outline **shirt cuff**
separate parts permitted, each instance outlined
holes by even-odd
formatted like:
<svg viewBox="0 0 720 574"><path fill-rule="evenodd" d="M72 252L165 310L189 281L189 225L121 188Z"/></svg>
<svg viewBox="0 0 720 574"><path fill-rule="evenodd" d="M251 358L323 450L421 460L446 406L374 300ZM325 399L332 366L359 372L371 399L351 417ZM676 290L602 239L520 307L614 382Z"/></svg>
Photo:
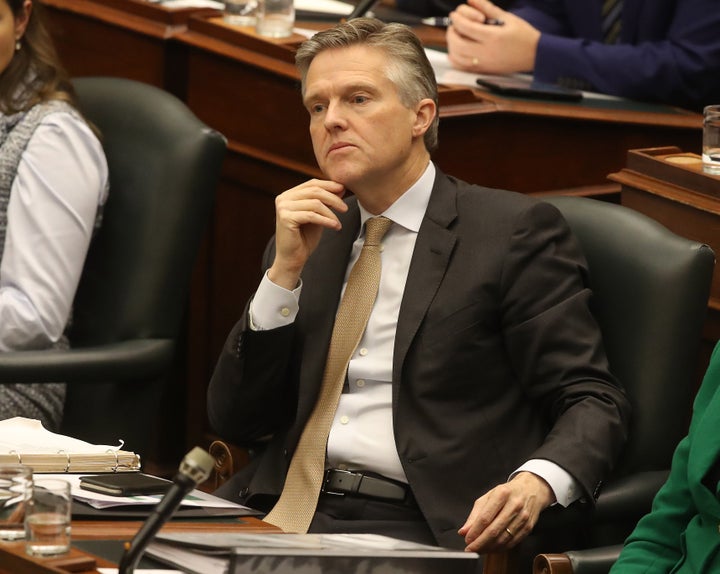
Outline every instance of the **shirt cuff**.
<svg viewBox="0 0 720 574"><path fill-rule="evenodd" d="M302 286L302 281L294 290L290 291L272 282L268 277L266 271L250 304L249 312L250 326L251 330L258 331L270 330L288 325L294 322L299 308L299 299Z"/></svg>
<svg viewBox="0 0 720 574"><path fill-rule="evenodd" d="M556 504L566 507L580 498L582 492L579 484L575 478L565 470L556 464L548 460L542 459L531 459L524 464L511 474L510 479L520 472L526 471L534 474L545 480L553 491L556 500Z"/></svg>

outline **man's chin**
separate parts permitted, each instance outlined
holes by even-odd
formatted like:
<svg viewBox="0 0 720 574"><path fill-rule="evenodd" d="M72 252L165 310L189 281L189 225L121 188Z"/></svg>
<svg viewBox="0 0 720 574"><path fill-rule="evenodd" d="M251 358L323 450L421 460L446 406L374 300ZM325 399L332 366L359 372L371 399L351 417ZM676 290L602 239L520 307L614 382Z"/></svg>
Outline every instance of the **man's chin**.
<svg viewBox="0 0 720 574"><path fill-rule="evenodd" d="M353 185L357 183L361 179L357 173L344 169L331 169L324 169L323 172L327 179L344 185L346 189L352 189Z"/></svg>

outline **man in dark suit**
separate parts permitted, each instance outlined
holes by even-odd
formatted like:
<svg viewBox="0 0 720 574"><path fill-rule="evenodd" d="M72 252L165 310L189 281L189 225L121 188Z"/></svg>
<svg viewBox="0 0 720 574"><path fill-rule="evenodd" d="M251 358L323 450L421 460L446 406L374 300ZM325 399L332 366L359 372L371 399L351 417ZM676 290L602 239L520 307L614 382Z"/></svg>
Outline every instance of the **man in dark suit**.
<svg viewBox="0 0 720 574"><path fill-rule="evenodd" d="M643 101L658 102L697 110L720 101L720 13L716 0L516 0L507 12L488 0L468 0L451 13L453 25L448 28L447 39L450 61L459 69L488 74L533 73L534 79ZM482 25L488 19L503 21L503 26Z"/></svg>
<svg viewBox="0 0 720 574"><path fill-rule="evenodd" d="M352 354L327 443L326 474L309 531L374 532L482 552L514 547L531 532L544 508L590 502L625 442L629 412L627 399L609 372L597 325L590 312L585 263L570 230L555 208L524 195L470 185L442 174L429 159L437 143L437 85L420 42L407 26L357 18L306 41L296 53L315 154L326 180L310 180L277 196L276 235L264 258L266 273L246 312L230 334L208 390L210 424L225 438L242 443L273 435L262 455L227 484L220 493L268 511L281 493L305 425L314 417L336 312L349 274L364 245L366 221L380 215L393 222L382 242L382 270L377 298L359 343Z"/></svg>

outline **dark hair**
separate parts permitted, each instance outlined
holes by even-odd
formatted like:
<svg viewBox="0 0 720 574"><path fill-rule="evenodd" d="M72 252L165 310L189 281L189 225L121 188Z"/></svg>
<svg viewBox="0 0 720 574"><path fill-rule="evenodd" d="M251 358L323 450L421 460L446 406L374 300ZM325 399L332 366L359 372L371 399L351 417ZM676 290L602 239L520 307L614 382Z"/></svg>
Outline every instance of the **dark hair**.
<svg viewBox="0 0 720 574"><path fill-rule="evenodd" d="M301 75L303 95L308 70L314 58L324 50L348 47L354 45L365 45L383 50L388 55L388 63L385 70L386 76L397 86L399 97L405 106L411 107L425 98L431 98L438 107L438 90L434 72L428 60L420 40L408 26L395 23L386 24L374 18L356 18L318 33L301 44L297 51L295 61ZM439 118L437 114L424 136L425 145L428 151L433 151L438 146L438 130Z"/></svg>
<svg viewBox="0 0 720 574"><path fill-rule="evenodd" d="M43 22L42 6L37 2L33 2L28 24L24 34L20 41L20 49L16 51L7 67L0 75L0 112L10 114L26 110L41 102L51 100L64 100L75 106L74 91L67 74L61 64L51 38ZM7 2L15 18L22 14L24 0L0 0Z"/></svg>

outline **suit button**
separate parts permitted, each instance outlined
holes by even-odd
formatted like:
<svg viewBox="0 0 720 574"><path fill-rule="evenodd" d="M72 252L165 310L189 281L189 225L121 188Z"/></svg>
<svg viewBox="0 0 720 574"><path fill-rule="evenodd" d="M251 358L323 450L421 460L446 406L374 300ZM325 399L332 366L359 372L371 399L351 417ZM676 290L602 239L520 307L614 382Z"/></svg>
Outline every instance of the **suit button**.
<svg viewBox="0 0 720 574"><path fill-rule="evenodd" d="M241 498L245 498L248 494L249 492L249 488L247 487L243 487L245 488L242 488L239 494L239 495Z"/></svg>
<svg viewBox="0 0 720 574"><path fill-rule="evenodd" d="M285 449L283 451L283 455L286 459L288 456L288 451L289 450Z"/></svg>

